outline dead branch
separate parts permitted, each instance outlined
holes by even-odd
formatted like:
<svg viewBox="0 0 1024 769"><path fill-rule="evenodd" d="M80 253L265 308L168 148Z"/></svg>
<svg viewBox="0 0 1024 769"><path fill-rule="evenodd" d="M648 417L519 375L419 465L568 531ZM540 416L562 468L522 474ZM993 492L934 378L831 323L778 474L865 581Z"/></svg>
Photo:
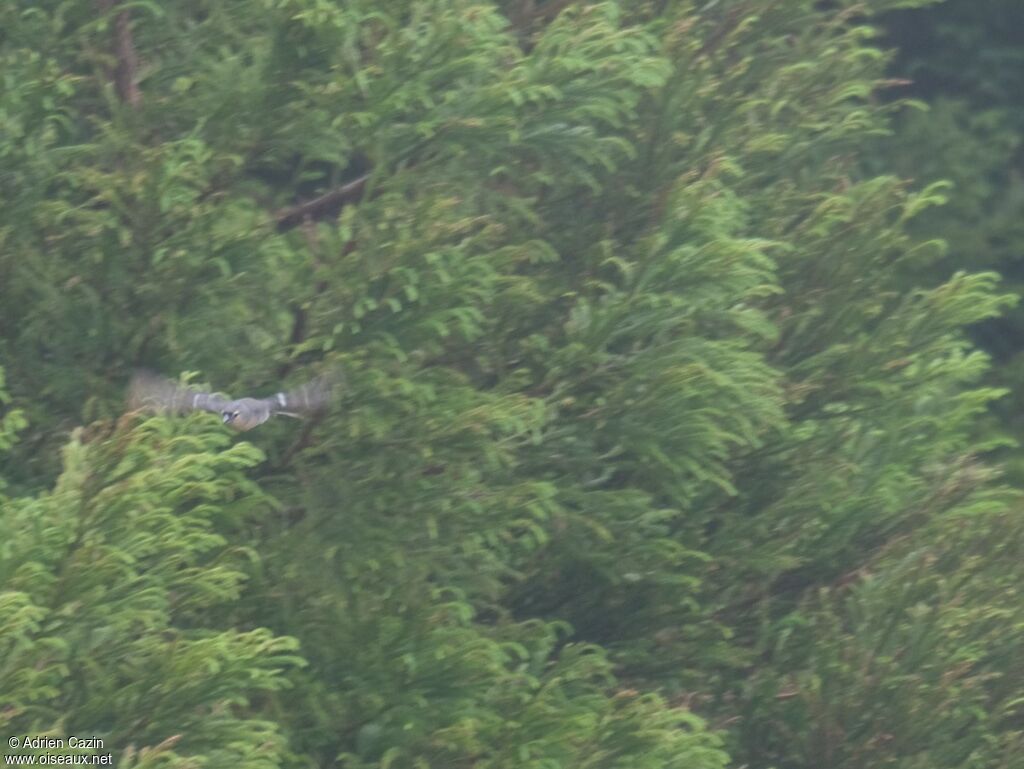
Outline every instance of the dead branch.
<svg viewBox="0 0 1024 769"><path fill-rule="evenodd" d="M275 215L278 231L290 230L308 220L316 220L335 213L345 205L359 200L362 197L370 174L366 174L344 185L333 189L314 199L279 210Z"/></svg>

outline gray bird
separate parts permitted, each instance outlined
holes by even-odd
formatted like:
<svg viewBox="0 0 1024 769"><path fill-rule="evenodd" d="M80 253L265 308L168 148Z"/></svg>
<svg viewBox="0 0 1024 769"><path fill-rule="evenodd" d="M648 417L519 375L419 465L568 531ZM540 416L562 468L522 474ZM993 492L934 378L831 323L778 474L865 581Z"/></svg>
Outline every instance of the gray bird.
<svg viewBox="0 0 1024 769"><path fill-rule="evenodd" d="M214 393L203 392L149 372L136 372L129 389L129 406L134 409L145 409L178 414L199 410L219 413L224 423L239 431L249 430L265 422L275 414L296 417L324 410L329 403L334 380L327 376L322 376L292 390L264 398L248 397L233 399Z"/></svg>

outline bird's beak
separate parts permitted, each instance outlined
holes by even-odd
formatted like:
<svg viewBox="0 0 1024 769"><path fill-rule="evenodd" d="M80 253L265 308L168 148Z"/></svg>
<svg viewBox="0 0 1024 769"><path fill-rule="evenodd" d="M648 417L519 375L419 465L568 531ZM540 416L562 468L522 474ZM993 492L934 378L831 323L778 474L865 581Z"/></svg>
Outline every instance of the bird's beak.
<svg viewBox="0 0 1024 769"><path fill-rule="evenodd" d="M225 425L226 424L231 420L231 415L228 413L224 413L222 416L222 421Z"/></svg>

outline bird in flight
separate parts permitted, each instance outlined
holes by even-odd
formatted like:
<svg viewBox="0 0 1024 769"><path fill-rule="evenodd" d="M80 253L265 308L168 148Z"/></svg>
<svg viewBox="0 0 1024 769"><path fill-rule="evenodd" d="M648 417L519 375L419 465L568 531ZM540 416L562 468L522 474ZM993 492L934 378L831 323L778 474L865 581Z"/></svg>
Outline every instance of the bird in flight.
<svg viewBox="0 0 1024 769"><path fill-rule="evenodd" d="M239 431L247 431L263 423L276 414L298 417L324 410L330 401L334 378L322 376L294 389L263 398L246 397L234 399L215 393L203 392L150 372L138 371L133 378L129 390L129 404L132 409L145 409L178 414L199 410L220 414L223 423Z"/></svg>

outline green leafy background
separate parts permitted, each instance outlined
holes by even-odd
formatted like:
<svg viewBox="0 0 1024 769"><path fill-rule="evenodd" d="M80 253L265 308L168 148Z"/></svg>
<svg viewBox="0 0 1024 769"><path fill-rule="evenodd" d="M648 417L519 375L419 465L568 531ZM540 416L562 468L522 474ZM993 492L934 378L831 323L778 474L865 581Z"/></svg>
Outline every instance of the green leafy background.
<svg viewBox="0 0 1024 769"><path fill-rule="evenodd" d="M177 0L166 2L12 1L0 6L0 724L7 735L99 736L119 767L342 767L468 769L968 768L1020 766L1024 694L1019 432L1021 199L1020 14L1016 2L741 0L734 2L473 2L461 0ZM329 414L303 423L281 419L239 436L205 413L176 418L125 412L124 386L139 366L233 393L268 393L330 371L343 382ZM139 89L135 100L117 84L126 70Z"/></svg>

